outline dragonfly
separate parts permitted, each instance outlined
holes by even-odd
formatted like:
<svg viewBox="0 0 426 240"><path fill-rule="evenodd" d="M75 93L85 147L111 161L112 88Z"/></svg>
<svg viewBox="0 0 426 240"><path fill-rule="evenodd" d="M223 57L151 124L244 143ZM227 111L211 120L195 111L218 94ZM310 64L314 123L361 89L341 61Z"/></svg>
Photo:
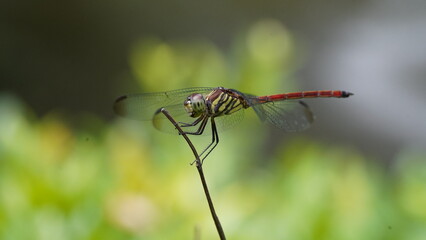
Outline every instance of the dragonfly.
<svg viewBox="0 0 426 240"><path fill-rule="evenodd" d="M303 131L310 126L314 120L314 116L309 107L302 99L313 98L347 98L354 94L346 91L334 90L304 91L261 96L243 93L237 90L220 87L196 87L162 92L157 92L125 95L117 98L114 104L114 110L117 115L136 120L151 121L156 129L166 132L178 134L174 125L170 123L160 109L166 109L187 135L202 135L208 132L213 138L200 154L202 161L215 149L219 142L219 131L230 128L240 123L245 109L252 108L261 121L269 123L287 132Z"/></svg>

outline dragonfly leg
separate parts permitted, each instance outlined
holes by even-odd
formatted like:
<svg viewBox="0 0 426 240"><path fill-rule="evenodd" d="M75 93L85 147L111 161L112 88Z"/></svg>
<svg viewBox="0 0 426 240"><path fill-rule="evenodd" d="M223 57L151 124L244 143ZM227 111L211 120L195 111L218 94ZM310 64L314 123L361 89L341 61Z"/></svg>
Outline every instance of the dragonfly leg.
<svg viewBox="0 0 426 240"><path fill-rule="evenodd" d="M186 132L185 130L185 134L196 135L201 135L204 131L209 118L210 117L204 116L199 128L198 127L197 131L193 132Z"/></svg>
<svg viewBox="0 0 426 240"><path fill-rule="evenodd" d="M213 131L212 129L212 140L210 144L206 147L204 149L200 154L200 157L211 147L216 140L216 136Z"/></svg>
<svg viewBox="0 0 426 240"><path fill-rule="evenodd" d="M180 127L188 127L195 126L205 117L203 116L202 116L198 118L193 122L192 123L178 122L180 125Z"/></svg>
<svg viewBox="0 0 426 240"><path fill-rule="evenodd" d="M219 137L217 131L216 125L214 119L215 118L211 118L212 132L212 142L204 149L200 155L200 157L208 150L209 150L206 155L202 157L201 163L203 163L205 158L211 153L214 148L218 145L219 141Z"/></svg>

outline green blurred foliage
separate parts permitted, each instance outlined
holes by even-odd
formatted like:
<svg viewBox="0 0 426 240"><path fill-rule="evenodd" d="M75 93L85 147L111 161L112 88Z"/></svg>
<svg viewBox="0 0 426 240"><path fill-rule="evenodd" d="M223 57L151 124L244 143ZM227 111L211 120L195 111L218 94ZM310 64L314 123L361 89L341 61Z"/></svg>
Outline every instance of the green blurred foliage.
<svg viewBox="0 0 426 240"><path fill-rule="evenodd" d="M32 117L27 107L14 97L2 93L0 100L0 239L194 239L195 232L200 232L201 239L218 239L196 170L189 164L193 157L185 142L178 136L162 134L154 130L150 124L119 119L108 124L92 116L81 116L84 127L72 128L63 116L52 114L39 119ZM388 168L360 154L353 146L333 145L300 136L265 156L261 148L266 137L265 125L261 127L249 117L237 129L221 133L221 143L205 162L205 172L214 202L228 239L426 239L426 233L426 152L408 148L395 158L395 164ZM191 86L218 86L223 84L247 92L271 93L284 83L291 86L295 84L288 76L298 67L294 60L295 47L293 37L282 25L270 19L256 24L245 33L239 35L229 56L225 56L217 47L205 41L170 43L153 38L143 40L135 45L130 57L130 63L143 90L158 91ZM209 137L193 137L201 147L209 141Z"/></svg>
<svg viewBox="0 0 426 240"><path fill-rule="evenodd" d="M281 89L285 84L287 90L294 88L290 77L300 61L295 59L295 42L292 36L283 25L273 20L264 20L257 23L245 32L238 34L229 55L226 55L210 42L201 40L166 42L154 37L145 39L136 44L131 52L130 64L135 75L144 91L161 91L196 86L216 87L225 85L229 88L235 88L248 93L273 93L272 89Z"/></svg>

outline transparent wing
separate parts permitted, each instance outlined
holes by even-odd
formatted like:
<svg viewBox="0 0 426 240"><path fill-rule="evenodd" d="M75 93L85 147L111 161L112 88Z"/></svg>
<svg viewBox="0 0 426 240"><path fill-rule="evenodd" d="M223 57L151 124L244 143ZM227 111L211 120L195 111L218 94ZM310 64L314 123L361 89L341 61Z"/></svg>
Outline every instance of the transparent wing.
<svg viewBox="0 0 426 240"><path fill-rule="evenodd" d="M175 105L180 104L182 107L183 113L185 113L183 106L184 101L190 94L194 93L198 93L207 94L215 88L201 87L196 88L189 88L165 92L146 93L140 94L136 94L126 95L119 98L115 101L114 105L114 109L115 113L121 116L132 119L139 120L149 120L153 119L155 113L162 107L166 107L170 105Z"/></svg>
<svg viewBox="0 0 426 240"><path fill-rule="evenodd" d="M164 107L177 123L185 123L189 124L194 122L197 118L193 118L189 116L187 112L185 110L183 104L174 104L176 105L171 105ZM158 110L154 115L152 119L153 126L157 129L164 132L168 133L177 134L178 132L172 124L159 109ZM189 132L195 132L197 129L199 125L196 126L186 127L182 130Z"/></svg>
<svg viewBox="0 0 426 240"><path fill-rule="evenodd" d="M227 130L233 127L242 120L244 115L244 111L240 110L229 115L221 116L215 118L215 122L218 130L220 132ZM177 123L185 123L189 124L194 122L198 118L193 118L188 115L184 109L183 104L178 104L165 107L165 108L174 119ZM175 134L179 133L177 131L168 119L159 111L157 111L152 119L154 127L159 130L168 133ZM183 130L187 132L196 132L202 123L200 121L197 125L193 126L182 127ZM211 135L211 119L208 119L205 129L202 135Z"/></svg>
<svg viewBox="0 0 426 240"><path fill-rule="evenodd" d="M217 127L218 131L220 132L228 130L234 127L242 121L244 117L244 109L242 109L229 115L219 116L221 117L216 117L215 120Z"/></svg>
<svg viewBox="0 0 426 240"><path fill-rule="evenodd" d="M252 107L262 121L266 121L277 127L282 129L288 132L293 132L300 131L304 130L310 126L314 120L314 116L307 104L302 101L286 100L282 101L278 101L263 103L256 102L256 99L251 98Z"/></svg>

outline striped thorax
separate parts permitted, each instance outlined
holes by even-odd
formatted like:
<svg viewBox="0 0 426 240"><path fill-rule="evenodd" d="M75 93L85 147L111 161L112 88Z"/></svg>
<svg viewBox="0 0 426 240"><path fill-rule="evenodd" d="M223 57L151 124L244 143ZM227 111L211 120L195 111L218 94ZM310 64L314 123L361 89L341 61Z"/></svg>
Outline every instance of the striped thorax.
<svg viewBox="0 0 426 240"><path fill-rule="evenodd" d="M191 117L195 118L200 117L203 113L210 117L216 117L231 114L249 106L243 96L234 90L228 89L221 87L215 89L211 92L205 97L200 93L195 93L190 95L184 102L184 107L186 111Z"/></svg>
<svg viewBox="0 0 426 240"><path fill-rule="evenodd" d="M219 87L206 96L206 101L208 113L211 116L217 117L218 116L228 115L248 107L248 105L245 100L240 94L235 91L221 87Z"/></svg>

